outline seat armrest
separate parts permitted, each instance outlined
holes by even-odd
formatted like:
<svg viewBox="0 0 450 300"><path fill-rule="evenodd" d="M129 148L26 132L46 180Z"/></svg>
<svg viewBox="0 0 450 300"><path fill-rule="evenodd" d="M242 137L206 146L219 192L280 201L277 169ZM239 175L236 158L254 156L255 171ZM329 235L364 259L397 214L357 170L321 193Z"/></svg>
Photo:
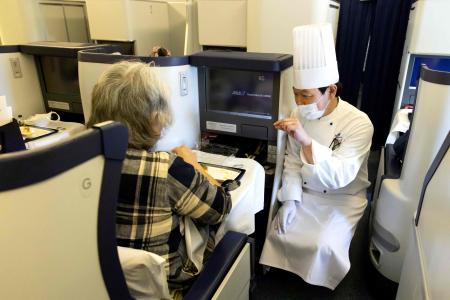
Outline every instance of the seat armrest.
<svg viewBox="0 0 450 300"><path fill-rule="evenodd" d="M184 300L210 300L214 294L243 248L247 241L247 235L238 232L228 231L216 247L206 263L205 264L203 269L187 293L184 297Z"/></svg>

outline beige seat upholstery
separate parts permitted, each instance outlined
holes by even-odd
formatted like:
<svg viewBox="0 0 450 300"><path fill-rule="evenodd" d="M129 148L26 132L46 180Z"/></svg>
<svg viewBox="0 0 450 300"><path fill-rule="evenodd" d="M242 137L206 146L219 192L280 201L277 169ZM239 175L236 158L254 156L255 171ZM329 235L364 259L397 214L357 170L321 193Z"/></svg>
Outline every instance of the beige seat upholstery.
<svg viewBox="0 0 450 300"><path fill-rule="evenodd" d="M115 236L115 212L122 164L127 146L127 132L125 127L117 123L108 122L79 134L71 139L43 148L0 155L0 279L0 299L131 299L119 261Z"/></svg>

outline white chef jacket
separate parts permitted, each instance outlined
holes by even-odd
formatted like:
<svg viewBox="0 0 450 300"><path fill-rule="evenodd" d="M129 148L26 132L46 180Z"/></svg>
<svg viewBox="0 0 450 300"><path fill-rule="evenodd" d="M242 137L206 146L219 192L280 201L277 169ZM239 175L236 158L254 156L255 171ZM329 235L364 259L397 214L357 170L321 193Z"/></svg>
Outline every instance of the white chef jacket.
<svg viewBox="0 0 450 300"><path fill-rule="evenodd" d="M350 267L348 249L357 224L367 204L366 189L370 184L368 180L367 163L373 132L373 127L367 115L343 100L339 100L336 108L328 115L316 120L306 120L299 117L297 108L292 112L291 117L298 117L312 140L312 156L315 164L309 164L303 155L300 144L289 135L282 178L282 186L278 193L278 201L294 200L298 201L295 221L288 227L286 234L278 234L272 222L261 256L260 263L290 271L297 274L309 283L334 289L347 273Z"/></svg>

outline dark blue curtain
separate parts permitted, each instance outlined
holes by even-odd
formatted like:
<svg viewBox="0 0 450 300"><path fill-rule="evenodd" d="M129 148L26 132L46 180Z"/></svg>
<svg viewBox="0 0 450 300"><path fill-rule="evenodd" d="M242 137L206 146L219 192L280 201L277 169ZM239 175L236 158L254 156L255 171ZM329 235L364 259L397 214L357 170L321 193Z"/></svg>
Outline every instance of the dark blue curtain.
<svg viewBox="0 0 450 300"><path fill-rule="evenodd" d="M366 63L366 67L363 82L363 87L361 105L361 109L368 114L374 126L374 136L372 145L377 148L384 144L389 131L395 98L400 66L411 4L411 0L377 0L375 8L369 50Z"/></svg>
<svg viewBox="0 0 450 300"><path fill-rule="evenodd" d="M373 14L375 3L372 1L348 0L342 0L340 3L340 9L339 22L336 40L336 52L338 64L340 81L343 86L343 90L340 95L343 99L356 106L363 74L363 67L366 54L368 41L372 27Z"/></svg>

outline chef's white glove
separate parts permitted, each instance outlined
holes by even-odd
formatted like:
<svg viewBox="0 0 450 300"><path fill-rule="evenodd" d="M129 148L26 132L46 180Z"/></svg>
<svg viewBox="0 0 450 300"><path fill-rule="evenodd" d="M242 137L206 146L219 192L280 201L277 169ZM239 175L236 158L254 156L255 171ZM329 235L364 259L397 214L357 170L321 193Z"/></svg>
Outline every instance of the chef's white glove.
<svg viewBox="0 0 450 300"><path fill-rule="evenodd" d="M274 224L275 230L277 230L279 235L280 234L284 234L286 231L289 225L294 221L296 213L296 207L295 200L289 200L282 202L282 206L279 209L274 219Z"/></svg>

